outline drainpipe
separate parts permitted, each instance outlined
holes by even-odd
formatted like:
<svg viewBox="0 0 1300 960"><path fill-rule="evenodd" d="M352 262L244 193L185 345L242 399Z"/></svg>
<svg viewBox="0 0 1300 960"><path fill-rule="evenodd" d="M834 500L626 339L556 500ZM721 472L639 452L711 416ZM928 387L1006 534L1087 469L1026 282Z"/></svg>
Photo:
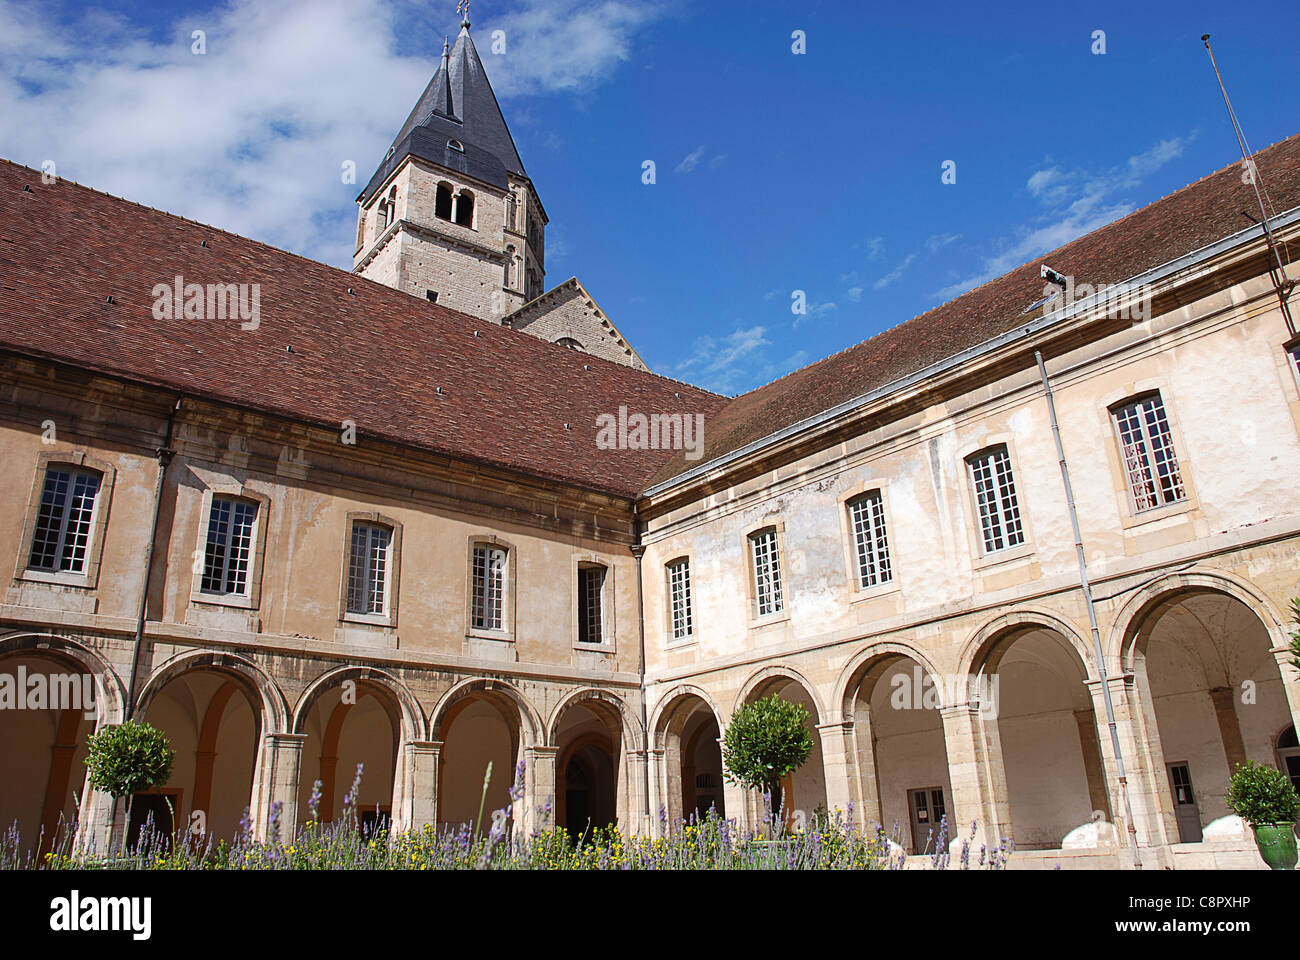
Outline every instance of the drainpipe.
<svg viewBox="0 0 1300 960"><path fill-rule="evenodd" d="M648 831L652 822L650 809L649 782L650 741L648 728L644 606L642 560L646 546L641 542L642 532L642 523L636 502L633 506L634 540L631 551L635 560L636 574L636 591L638 612L639 666L640 688L640 708L644 748L642 771L643 809L643 821Z"/></svg>
<svg viewBox="0 0 1300 960"><path fill-rule="evenodd" d="M132 663L125 714L127 719L131 719L134 713L137 688L137 681L145 628L147 600L150 584L152 563L161 506L161 498L167 467L175 453L171 446L176 415L182 406L183 397L178 397L168 416L163 445L155 450L158 466L153 502L153 513L144 562L144 576L135 631Z"/></svg>
<svg viewBox="0 0 1300 960"><path fill-rule="evenodd" d="M1085 553L1066 459L1059 428L1053 394L1041 351L1035 349L1035 357L1046 397L1054 440L1073 532L1082 590L1088 615L1106 711L1109 731L1116 760L1118 786L1127 827L1128 841L1133 851L1135 869L1143 868L1129 794L1124 759L1119 738L1090 581L1088 577Z"/></svg>

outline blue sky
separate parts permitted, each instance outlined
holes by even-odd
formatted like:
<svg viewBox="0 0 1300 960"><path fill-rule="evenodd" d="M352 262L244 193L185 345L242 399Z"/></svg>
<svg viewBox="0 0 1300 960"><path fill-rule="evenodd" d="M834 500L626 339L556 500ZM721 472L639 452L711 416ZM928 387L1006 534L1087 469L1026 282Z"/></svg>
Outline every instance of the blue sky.
<svg viewBox="0 0 1300 960"><path fill-rule="evenodd" d="M523 159L549 213L547 285L577 275L655 371L727 393L740 393L871 336L1232 162L1237 150L1200 36L1209 31L1245 132L1256 150L1300 130L1287 82L1296 72L1294 5L1278 3L902 4L480 0L472 6L473 33ZM369 0L80 4L0 2L0 156L37 167L51 159L62 176L343 267L350 266L357 186L341 182L341 164L353 160L364 184L436 66L443 34L457 29L455 3ZM505 30L506 53L491 54L491 33ZM794 290L806 292L807 314L791 313ZM194 29L205 30L207 53L192 53ZM793 31L804 30L807 53L792 53ZM656 163L656 183L642 183L644 161ZM956 184L940 182L947 160L955 162ZM1105 54L1092 53L1095 30L1105 31Z"/></svg>

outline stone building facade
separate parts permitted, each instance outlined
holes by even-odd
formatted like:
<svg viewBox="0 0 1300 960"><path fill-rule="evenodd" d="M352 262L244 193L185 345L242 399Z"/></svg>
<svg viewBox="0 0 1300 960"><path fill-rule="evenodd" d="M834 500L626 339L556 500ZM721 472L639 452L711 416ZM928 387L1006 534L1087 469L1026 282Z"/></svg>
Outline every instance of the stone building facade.
<svg viewBox="0 0 1300 960"><path fill-rule="evenodd" d="M0 612L0 673L67 694L71 678L93 678L92 696L0 711L0 820L31 842L78 817L84 844L102 844L115 806L84 782L85 737L132 715L163 728L178 756L169 784L136 800L134 818L176 810L176 825L229 837L246 811L259 835L316 816L332 820L351 795L369 827L461 823L475 816L489 762L488 809L503 808L518 775L515 829L609 824L652 834L709 807L758 827L758 802L724 780L718 740L738 706L773 691L809 707L816 749L785 786L792 823L837 809L865 828L881 822L910 853L929 849L940 819L981 842L1015 839L1014 865L1259 866L1258 855L1222 803L1230 766L1248 757L1300 773L1300 683L1287 651L1300 541L1300 341L1269 268L1300 242L1300 135L1255 156L1275 203L1274 246L1239 214L1251 195L1232 166L1045 256L1068 286L1047 300L1036 261L840 354L731 400L652 374L628 358L560 344L568 319L531 318L523 331L492 321L493 284L511 207L528 210L532 185L507 169L501 185L423 155L420 106L363 197L357 271L345 272L13 165L0 166L0 553L14 563ZM619 411L704 416L705 455L596 443L599 418ZM261 316L251 323L157 310L157 297L175 284L259 283ZM423 99L436 126L457 117L456 57L477 59L465 29ZM440 182L475 201L470 225L427 218ZM588 302L575 280L556 309ZM585 320L611 332L592 300Z"/></svg>

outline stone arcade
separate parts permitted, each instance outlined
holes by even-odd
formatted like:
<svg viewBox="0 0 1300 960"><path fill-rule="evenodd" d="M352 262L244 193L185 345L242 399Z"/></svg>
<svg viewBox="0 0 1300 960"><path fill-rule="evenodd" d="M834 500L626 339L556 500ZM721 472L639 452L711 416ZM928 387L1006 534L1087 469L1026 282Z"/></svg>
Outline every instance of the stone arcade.
<svg viewBox="0 0 1300 960"><path fill-rule="evenodd" d="M893 829L910 852L924 851L940 818L987 841L1014 837L1013 866L1260 866L1258 855L1222 802L1231 765L1249 756L1300 774L1300 684L1288 660L1288 601L1300 592L1300 341L1286 323L1268 273L1268 251L1235 164L1046 255L1051 267L1083 285L1119 284L1150 296L1150 319L1122 319L1104 296L1043 311L1040 263L1031 263L855 347L732 400L654 375L576 279L544 292L545 209L518 156L465 25L360 198L355 269L349 273L11 164L0 165L0 548L14 569L0 608L0 672L94 676L93 718L78 710L0 710L0 825L15 821L28 843L79 811L82 843L103 844L112 803L86 786L82 761L89 732L133 714L164 729L178 752L170 782L134 805L228 837L247 807L256 830L304 819L317 780L320 818L337 816L362 764L358 801L369 829L461 822L476 815L485 765L494 765L487 809L505 806L516 767L526 790L514 827L613 823L650 834L709 806L753 825L757 802L723 780L718 739L737 706L773 691L807 705L815 725L813 756L786 784L791 812L838 810ZM258 325L155 315L152 290L181 274L189 284L258 284ZM704 419L701 454L597 443L597 430L620 412ZM1300 249L1300 136L1258 153L1284 251ZM1038 354L1042 354L1074 491L1099 633L1093 642ZM1127 796L1119 793L1117 744L1127 771ZM920 677L921 697L890 698Z"/></svg>

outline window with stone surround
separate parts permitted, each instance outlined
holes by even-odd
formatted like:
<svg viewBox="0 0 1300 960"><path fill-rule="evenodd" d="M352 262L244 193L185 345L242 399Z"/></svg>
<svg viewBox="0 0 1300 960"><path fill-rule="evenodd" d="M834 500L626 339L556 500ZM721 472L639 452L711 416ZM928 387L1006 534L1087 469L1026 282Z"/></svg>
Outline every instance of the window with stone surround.
<svg viewBox="0 0 1300 960"><path fill-rule="evenodd" d="M597 564L581 564L578 569L578 642L585 644L602 644L605 640L605 591L607 568Z"/></svg>
<svg viewBox="0 0 1300 960"><path fill-rule="evenodd" d="M1023 544L1025 537L1012 471L1010 455L1004 444L973 454L967 461L973 484L980 525L981 542L985 554Z"/></svg>
<svg viewBox="0 0 1300 960"><path fill-rule="evenodd" d="M892 569L886 531L883 496L880 490L872 490L849 501L848 506L857 563L858 588L864 589L892 581Z"/></svg>
<svg viewBox="0 0 1300 960"><path fill-rule="evenodd" d="M1124 469L1133 507L1137 511L1152 509L1181 501L1186 495L1174 448L1170 427L1161 397L1158 391L1113 407L1111 411L1120 446Z"/></svg>
<svg viewBox="0 0 1300 960"><path fill-rule="evenodd" d="M505 549L489 544L476 544L473 549L471 592L471 627L478 630L504 631L505 583L508 554Z"/></svg>
<svg viewBox="0 0 1300 960"><path fill-rule="evenodd" d="M692 587L689 558L684 557L665 564L669 602L669 626L671 639L680 640L690 637L693 633Z"/></svg>
<svg viewBox="0 0 1300 960"><path fill-rule="evenodd" d="M388 591L392 529L378 524L353 522L348 565L347 612L360 615L385 614L388 610Z"/></svg>
<svg viewBox="0 0 1300 960"><path fill-rule="evenodd" d="M256 527L259 511L259 503L227 496L213 496L208 524L200 591L205 594L243 596L249 596L250 571L256 540Z"/></svg>
<svg viewBox="0 0 1300 960"><path fill-rule="evenodd" d="M101 479L100 473L52 465L47 468L28 560L28 569L53 573L64 571L75 574L85 574Z"/></svg>

